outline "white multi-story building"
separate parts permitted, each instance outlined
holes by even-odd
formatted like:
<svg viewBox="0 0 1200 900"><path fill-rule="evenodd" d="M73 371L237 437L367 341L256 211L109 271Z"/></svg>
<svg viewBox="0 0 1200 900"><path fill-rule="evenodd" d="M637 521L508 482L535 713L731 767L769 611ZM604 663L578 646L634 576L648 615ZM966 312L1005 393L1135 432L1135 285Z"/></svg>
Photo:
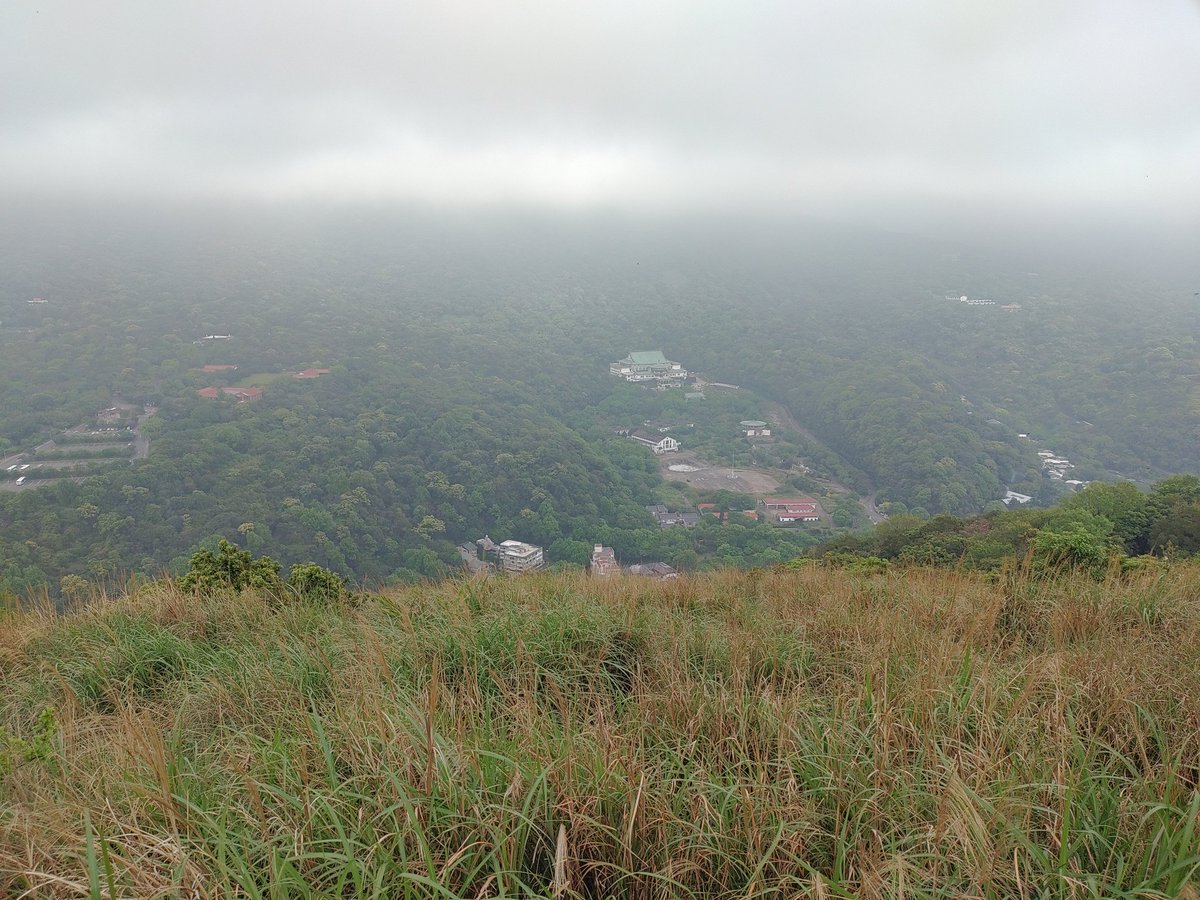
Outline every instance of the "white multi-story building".
<svg viewBox="0 0 1200 900"><path fill-rule="evenodd" d="M499 544L499 560L501 568L505 571L519 574L537 570L543 568L545 564L543 551L542 547L515 540L506 540Z"/></svg>

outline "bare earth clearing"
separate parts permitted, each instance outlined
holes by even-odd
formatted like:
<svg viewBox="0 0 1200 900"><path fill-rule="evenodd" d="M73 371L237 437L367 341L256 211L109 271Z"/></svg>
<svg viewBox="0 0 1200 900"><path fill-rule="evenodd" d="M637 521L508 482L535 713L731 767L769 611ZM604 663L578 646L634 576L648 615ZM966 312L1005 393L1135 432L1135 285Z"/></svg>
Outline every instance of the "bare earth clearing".
<svg viewBox="0 0 1200 900"><path fill-rule="evenodd" d="M687 452L664 454L659 464L664 479L686 483L699 490L727 490L749 494L768 494L774 492L781 482L780 478L770 472L758 469L735 468L731 478L729 467L714 466ZM670 471L670 465L687 465L695 467L695 471L688 472Z"/></svg>

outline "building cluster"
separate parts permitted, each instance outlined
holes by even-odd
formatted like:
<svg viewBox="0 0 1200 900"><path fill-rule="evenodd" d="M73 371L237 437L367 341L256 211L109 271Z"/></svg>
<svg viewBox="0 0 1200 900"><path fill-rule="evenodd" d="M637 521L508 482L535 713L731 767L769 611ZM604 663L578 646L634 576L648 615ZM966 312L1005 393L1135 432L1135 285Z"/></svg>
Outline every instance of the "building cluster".
<svg viewBox="0 0 1200 900"><path fill-rule="evenodd" d="M223 396L231 397L240 403L262 400L263 392L260 388L248 386L209 386L196 391L197 395L207 399L217 399ZM329 368L309 368L292 374L293 378L299 380L312 380L331 373ZM233 364L209 364L201 367L198 371L207 374L217 374L237 371L238 366ZM228 336L209 336L204 339L221 338Z"/></svg>
<svg viewBox="0 0 1200 900"><path fill-rule="evenodd" d="M726 524L732 517L739 517L748 521L765 521L780 525L788 525L818 522L825 518L825 513L818 501L809 497L780 498L769 497L760 501L759 508L729 512L719 511L714 503L700 503L697 511L672 510L661 504L652 505L645 507L660 528L680 527L691 528L696 527L704 514L715 515L722 524Z"/></svg>
<svg viewBox="0 0 1200 900"><path fill-rule="evenodd" d="M1069 459L1051 450L1042 448L1037 451L1042 470L1048 477L1065 485L1072 491L1078 491L1090 483L1084 480L1066 477L1075 466ZM1013 504L1024 505L1032 501L1033 497L1010 490L1006 490L1005 496L1000 501L1011 507ZM1017 436L1024 440L1032 440L1027 433L1022 433Z"/></svg>
<svg viewBox="0 0 1200 900"><path fill-rule="evenodd" d="M744 436L753 443L768 443L773 440L772 430L766 422L755 420L744 420L740 422L741 430Z"/></svg>
<svg viewBox="0 0 1200 900"><path fill-rule="evenodd" d="M1075 466L1066 458L1061 456L1050 450L1043 449L1038 451L1042 469L1052 478L1059 479L1064 479L1065 475L1069 469Z"/></svg>
<svg viewBox="0 0 1200 900"><path fill-rule="evenodd" d="M699 523L701 513L695 512L669 510L665 505L657 504L645 507L660 528L667 528L679 526L687 528L695 527Z"/></svg>
<svg viewBox="0 0 1200 900"><path fill-rule="evenodd" d="M1061 481L1073 490L1079 490L1090 482L1078 479L1066 477L1075 466L1068 459L1048 450L1043 449L1038 451L1038 455L1041 460L1042 469L1050 478Z"/></svg>
<svg viewBox="0 0 1200 900"><path fill-rule="evenodd" d="M679 573L671 566L661 561L652 563L634 564L623 570L617 561L613 548L599 544L595 544L590 569L592 576L601 577L624 573L639 577L647 577L661 580L677 578Z"/></svg>
<svg viewBox="0 0 1200 900"><path fill-rule="evenodd" d="M799 523L819 522L823 516L823 511L818 501L809 497L797 497L791 498L769 497L762 500L761 504L768 520L781 525L787 525Z"/></svg>
<svg viewBox="0 0 1200 900"><path fill-rule="evenodd" d="M544 551L542 547L516 540L494 542L486 535L473 543L460 544L458 550L468 571L473 574L490 575L499 572L515 575L525 574L543 569L545 565ZM590 573L597 578L623 574L661 579L678 577L674 568L662 562L639 564L624 568L619 564L613 548L600 544L594 544L589 567Z"/></svg>
<svg viewBox="0 0 1200 900"><path fill-rule="evenodd" d="M211 386L197 390L198 396L208 399L219 399L222 395L232 397L239 403L259 401L264 394L261 388L236 386L220 387Z"/></svg>
<svg viewBox="0 0 1200 900"><path fill-rule="evenodd" d="M960 303L969 306L977 307L986 306L997 306L996 301L991 299L983 298L975 298L960 294L957 298ZM1020 303L999 304L998 308L1002 311L1012 313L1018 311L1022 308ZM947 296L947 299L956 299L951 296Z"/></svg>
<svg viewBox="0 0 1200 900"><path fill-rule="evenodd" d="M633 351L626 358L610 364L610 374L629 382L656 382L662 385L682 384L688 377L688 371L678 362L668 360L660 349L651 351Z"/></svg>
<svg viewBox="0 0 1200 900"><path fill-rule="evenodd" d="M100 411L96 416L96 421L99 426L108 427L124 422L131 419L136 420L136 414L131 406L113 406ZM125 430L132 430L128 428Z"/></svg>

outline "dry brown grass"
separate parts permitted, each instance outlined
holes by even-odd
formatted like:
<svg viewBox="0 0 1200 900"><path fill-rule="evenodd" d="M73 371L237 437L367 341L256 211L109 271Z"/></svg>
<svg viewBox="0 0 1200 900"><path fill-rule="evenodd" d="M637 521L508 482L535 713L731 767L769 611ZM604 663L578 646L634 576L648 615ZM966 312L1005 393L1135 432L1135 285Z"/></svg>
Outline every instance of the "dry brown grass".
<svg viewBox="0 0 1200 900"><path fill-rule="evenodd" d="M162 583L58 617L46 609L7 615L0 627L4 772L0 780L0 891L14 896L737 896L1176 896L1188 890L1200 864L1200 569L1181 567L1106 580L1007 573L996 581L937 569L856 574L813 567L793 572L724 573L670 582L561 576L413 587L336 611L253 596L191 598Z"/></svg>

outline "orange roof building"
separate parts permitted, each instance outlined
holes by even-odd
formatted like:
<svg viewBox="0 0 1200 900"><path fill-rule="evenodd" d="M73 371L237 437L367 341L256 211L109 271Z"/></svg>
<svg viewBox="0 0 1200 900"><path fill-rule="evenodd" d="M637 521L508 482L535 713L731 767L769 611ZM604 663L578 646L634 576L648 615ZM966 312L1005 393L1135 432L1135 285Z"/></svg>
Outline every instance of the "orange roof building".
<svg viewBox="0 0 1200 900"><path fill-rule="evenodd" d="M261 388L236 386L219 388L210 386L197 391L198 395L207 399L216 399L222 395L232 396L239 402L252 402L260 400L264 394Z"/></svg>

